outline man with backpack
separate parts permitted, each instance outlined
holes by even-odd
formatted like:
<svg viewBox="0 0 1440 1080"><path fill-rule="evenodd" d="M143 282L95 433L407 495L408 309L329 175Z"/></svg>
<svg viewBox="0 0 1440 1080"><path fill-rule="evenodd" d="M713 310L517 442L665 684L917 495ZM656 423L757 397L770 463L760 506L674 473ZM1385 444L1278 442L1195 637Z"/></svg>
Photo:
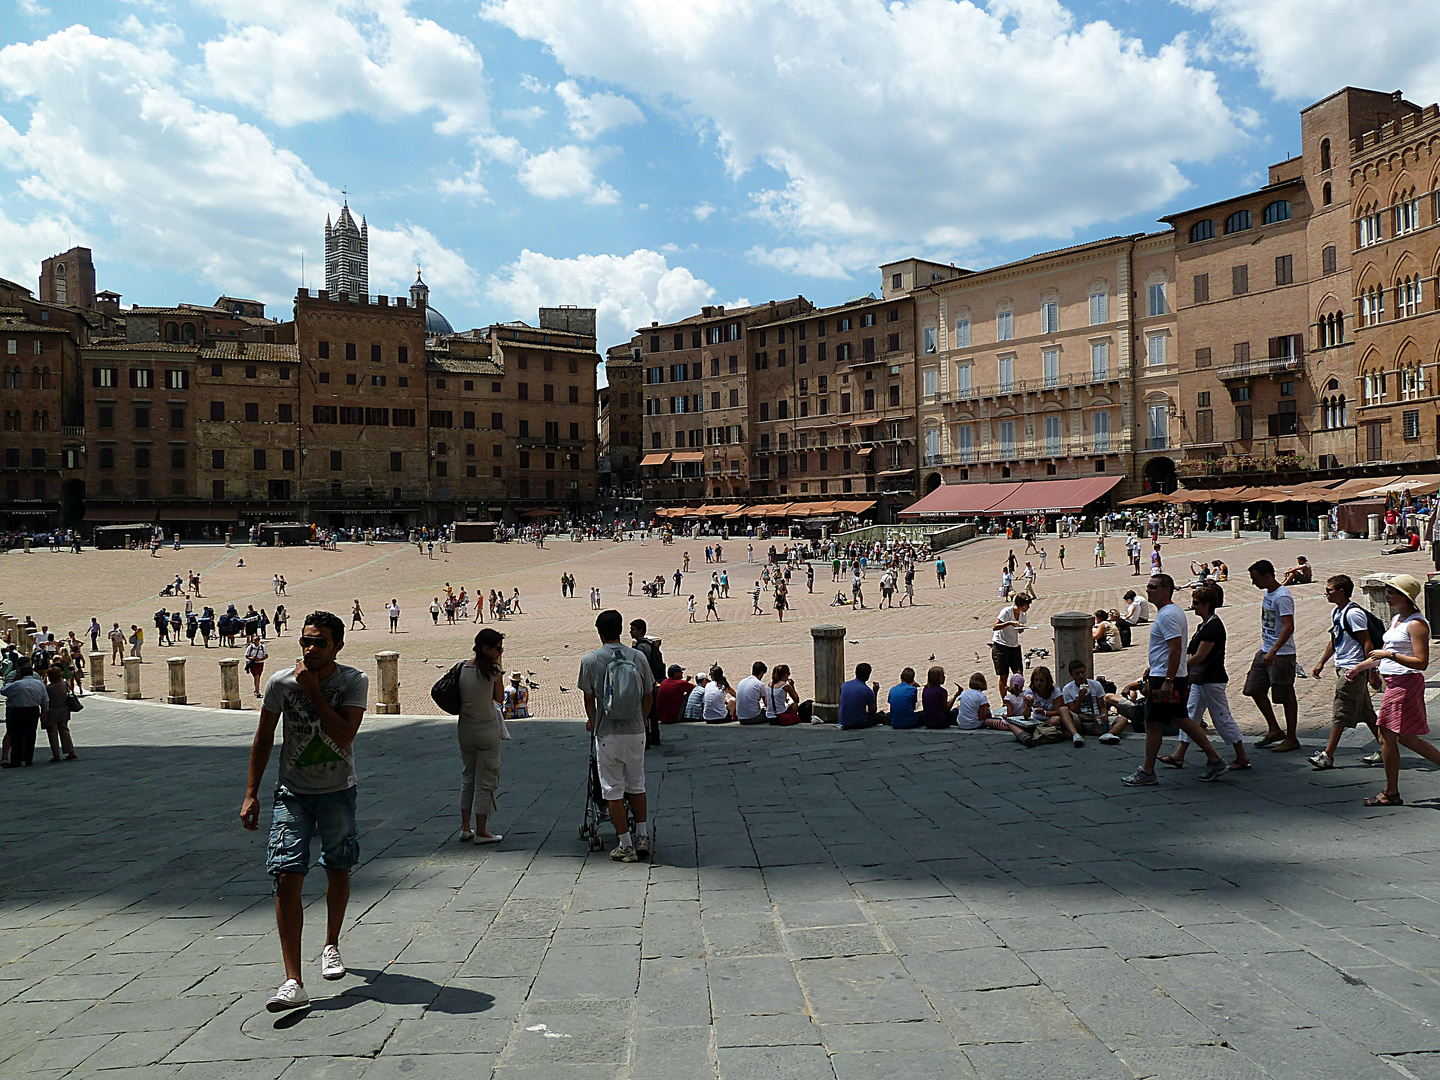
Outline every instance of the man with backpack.
<svg viewBox="0 0 1440 1080"><path fill-rule="evenodd" d="M1348 679L1348 672L1367 657L1372 648L1379 648L1386 628L1379 618L1352 600L1354 584L1349 576L1341 574L1326 579L1325 596L1335 605L1329 642L1323 655L1311 673L1318 679L1327 661L1333 656L1337 679L1332 708L1332 724L1326 747L1308 759L1315 769L1333 769L1335 754L1344 731L1363 722L1378 740L1376 713L1371 697L1372 682L1378 684L1379 676L1372 671L1367 678ZM1380 764L1379 750L1361 759L1367 764Z"/></svg>
<svg viewBox="0 0 1440 1080"><path fill-rule="evenodd" d="M629 628L633 643L632 647L646 658L653 682L657 686L664 681L667 670L660 647L660 643L647 637L647 623L642 619L634 619ZM646 722L647 746L660 746L660 722L658 711L653 705L647 711Z"/></svg>
<svg viewBox="0 0 1440 1080"><path fill-rule="evenodd" d="M621 642L622 615L616 609L602 610L595 623L602 645L581 660L577 684L582 691L587 718L586 728L595 738L597 766L602 796L607 801L618 842L610 857L617 862L635 862L650 855L645 788L644 761L646 745L646 718L651 712L656 684L646 656ZM633 837L626 806L634 819Z"/></svg>

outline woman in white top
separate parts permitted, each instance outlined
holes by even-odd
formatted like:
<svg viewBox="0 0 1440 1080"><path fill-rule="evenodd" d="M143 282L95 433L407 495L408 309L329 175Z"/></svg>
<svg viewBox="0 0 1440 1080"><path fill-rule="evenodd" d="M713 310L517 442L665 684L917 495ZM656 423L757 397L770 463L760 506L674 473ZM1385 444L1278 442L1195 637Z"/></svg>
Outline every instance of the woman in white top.
<svg viewBox="0 0 1440 1080"><path fill-rule="evenodd" d="M503 837L488 830L488 817L495 811L501 755L501 722L499 706L503 696L502 661L504 635L487 627L478 632L474 640L474 658L462 664L459 681L461 708L458 718L458 737L462 760L461 821L460 842L495 843ZM470 829L473 809L475 828Z"/></svg>
<svg viewBox="0 0 1440 1080"><path fill-rule="evenodd" d="M256 634L251 634L245 650L246 670L253 676L256 698L261 697L261 680L265 662L268 658L268 652L264 643Z"/></svg>
<svg viewBox="0 0 1440 1080"><path fill-rule="evenodd" d="M772 671L770 684L765 688L765 711L770 724L784 726L799 722L800 717L797 711L800 699L787 664L776 665Z"/></svg>
<svg viewBox="0 0 1440 1080"><path fill-rule="evenodd" d="M1424 672L1429 664L1430 627L1415 605L1422 587L1412 575L1400 574L1389 577L1385 587L1385 598L1393 614L1380 648L1370 650L1367 659L1352 667L1346 677L1353 680L1376 668L1385 684L1377 720L1386 779L1385 789L1378 795L1364 799L1365 806L1399 806L1404 804L1397 788L1400 767L1399 746L1404 746L1440 766L1440 749L1422 736L1429 733L1424 696L1425 686Z"/></svg>

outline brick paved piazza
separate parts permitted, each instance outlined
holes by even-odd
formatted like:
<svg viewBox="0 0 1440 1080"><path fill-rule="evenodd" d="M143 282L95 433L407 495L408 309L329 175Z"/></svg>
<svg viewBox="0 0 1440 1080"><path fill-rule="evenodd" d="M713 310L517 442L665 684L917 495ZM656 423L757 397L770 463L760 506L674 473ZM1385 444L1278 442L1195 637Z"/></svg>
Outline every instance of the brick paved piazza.
<svg viewBox="0 0 1440 1080"><path fill-rule="evenodd" d="M278 572L289 581L288 609L295 618L320 606L347 618L353 599L360 599L370 629L348 635L344 659L373 673L375 651L394 648L401 654L401 705L405 713L434 713L427 690L445 664L468 653L474 626L432 626L427 608L447 582L471 591L520 588L524 615L505 621L508 665L536 673L538 714L553 717L584 716L574 685L578 656L596 642L587 592L598 584L603 604L646 619L669 661L693 670L719 661L736 683L755 659L791 664L803 697L811 695L813 655L809 626L834 621L847 626L847 665L867 660L887 687L907 663L923 673L932 653L952 680L989 667L988 643L995 614L1000 565L1011 546L1023 562L1024 545L989 538L947 553L948 588L938 589L928 563L917 575L917 609L858 610L828 606L836 590L828 564L817 564L815 595L806 595L802 578L791 582L792 609L782 626L762 597L766 616L748 615L759 564L747 565L744 540L725 542L721 567L706 566L703 540L677 544L550 541L543 550L522 543L457 545L431 559L407 545L342 545L339 550L204 546L160 553L85 550L81 555L43 551L0 556L0 600L4 610L62 630L82 631L94 613L108 629L112 622L148 626L141 690L147 700L164 700L167 656L186 655L189 698L196 705L219 705L219 657L239 655L239 650L158 647L151 616L176 602L156 595L166 581L193 568L202 574L205 603L273 608L272 576ZM1227 533L1163 542L1164 566L1183 583L1193 560L1219 556L1231 569L1222 616L1229 632L1232 675L1259 644L1259 597L1242 568L1264 556L1283 569L1304 553L1316 566L1316 584L1295 588L1300 659L1308 666L1323 652L1330 608L1323 596L1324 575L1410 571L1424 580L1425 556L1379 556L1380 545L1358 540L1232 540ZM1120 593L1143 582L1123 566L1094 569L1093 536L1074 537L1065 543L1067 571L1058 570L1058 540L1047 541L1049 568L1042 573L1023 646L1054 649L1048 618L1055 612L1121 606ZM729 599L720 602L721 624L688 625L685 598L694 591L702 614L711 569L730 573ZM1328 725L1328 680L1299 682L1302 727ZM1144 666L1143 631L1134 649L1096 656L1100 673L1128 682ZM692 564L681 595L652 599L639 595L639 580L662 572L669 581L688 549ZM389 635L383 605L393 596L402 604L401 634ZM271 671L294 647L298 625L272 650ZM566 571L577 578L576 598L561 600L558 581ZM1264 726L1243 700L1235 712L1243 725ZM1108 545L1108 558L1123 557L1123 541L1115 536ZM875 574L866 586L866 604L879 602ZM626 597L626 576L635 573L636 596ZM109 687L120 686L119 671L109 670ZM757 561L768 545L756 542Z"/></svg>
<svg viewBox="0 0 1440 1080"><path fill-rule="evenodd" d="M586 742L574 720L520 722L504 750L497 848L457 844L454 722L405 716L367 718L357 742L362 857L342 946L352 973L336 984L318 979L320 875L307 885L306 972L313 1008L278 1019L262 1007L282 977L260 835L242 832L236 819L254 713L117 701L93 696L74 724L80 761L0 774L0 1076L190 1077L737 1078L1295 1078L1440 1077L1440 850L1429 814L1440 807L1440 777L1407 761L1404 810L1364 810L1380 779L1348 744L1331 773L1258 751L1255 770L1201 785L1195 768L1165 772L1157 789L1122 788L1141 743L1029 749L993 733L680 726L647 761L657 854L653 864L618 865L577 842ZM456 656L463 632L422 626L420 604L442 581L521 586L530 613L507 627L520 657L551 657L554 683L566 683L590 638L586 588L598 581L611 601L627 567L673 569L680 548L567 544L468 549L433 563L402 547L278 552L201 548L177 556L36 554L0 558L6 605L64 626L93 611L128 623L153 607L143 596L175 567L205 570L210 597L267 599L275 567L293 581L291 610L400 596L408 608L401 652ZM969 660L984 638L971 623L990 614L1001 544L990 541L951 554L951 589L924 588L918 611L846 613L852 650L888 669L930 654ZM802 597L793 631L731 599L724 627L683 627L680 600L624 602L653 619L673 656L736 663L758 654L809 669L805 628L831 611ZM1308 549L1323 572L1386 563L1362 542L1263 544L1224 544L1232 569L1263 551L1284 560ZM1094 604L1128 582L1120 570L1042 576L1042 612ZM1302 658L1314 657L1324 605L1314 585L1301 590ZM1226 619L1245 638L1256 604L1232 578ZM580 599L562 604L553 584L562 568L575 571ZM352 658L396 640L374 631L354 639ZM1109 659L1117 675L1138 663L1135 652ZM424 692L417 659L408 701Z"/></svg>

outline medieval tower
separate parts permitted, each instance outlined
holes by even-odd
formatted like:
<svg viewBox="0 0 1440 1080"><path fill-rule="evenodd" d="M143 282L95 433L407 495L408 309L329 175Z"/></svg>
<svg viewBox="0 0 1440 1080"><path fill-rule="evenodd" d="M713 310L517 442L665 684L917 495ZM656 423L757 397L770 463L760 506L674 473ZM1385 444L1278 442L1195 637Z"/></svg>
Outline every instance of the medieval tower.
<svg viewBox="0 0 1440 1080"><path fill-rule="evenodd" d="M363 217L358 228L349 210L347 200L333 226L327 214L325 228L325 266L326 288L332 298L344 293L352 298L368 296L368 225Z"/></svg>

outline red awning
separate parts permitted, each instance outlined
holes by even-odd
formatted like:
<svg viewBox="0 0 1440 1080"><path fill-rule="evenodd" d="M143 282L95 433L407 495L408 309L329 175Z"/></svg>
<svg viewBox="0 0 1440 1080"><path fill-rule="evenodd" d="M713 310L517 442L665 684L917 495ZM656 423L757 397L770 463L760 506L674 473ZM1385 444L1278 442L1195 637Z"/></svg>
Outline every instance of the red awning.
<svg viewBox="0 0 1440 1080"><path fill-rule="evenodd" d="M1079 510L1102 497L1123 480L1124 476L1112 475L1081 479L1025 482L1021 488L990 508L990 514Z"/></svg>
<svg viewBox="0 0 1440 1080"><path fill-rule="evenodd" d="M668 460L670 456L668 452L663 452L659 453L653 453L645 455L639 463L641 467L648 467L662 465Z"/></svg>
<svg viewBox="0 0 1440 1080"><path fill-rule="evenodd" d="M694 463L703 461L704 457L703 451L677 451L671 457L672 462L677 463Z"/></svg>
<svg viewBox="0 0 1440 1080"><path fill-rule="evenodd" d="M902 517L952 517L982 514L1020 488L1022 482L996 483L975 483L944 484L900 513Z"/></svg>

